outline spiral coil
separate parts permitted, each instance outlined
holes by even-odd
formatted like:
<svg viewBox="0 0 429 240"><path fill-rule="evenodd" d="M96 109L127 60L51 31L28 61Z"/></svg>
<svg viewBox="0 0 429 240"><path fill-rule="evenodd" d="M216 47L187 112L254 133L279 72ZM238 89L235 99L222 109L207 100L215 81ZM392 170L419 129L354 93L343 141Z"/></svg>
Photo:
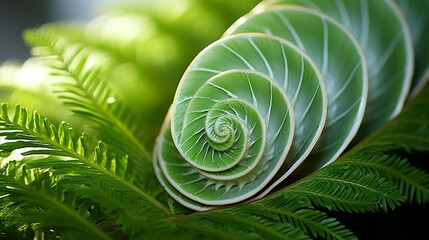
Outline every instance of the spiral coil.
<svg viewBox="0 0 429 240"><path fill-rule="evenodd" d="M407 91L411 80L408 67L390 75L391 84L386 84L386 77L381 64L371 64L376 61L389 62L385 54L370 54L374 45L368 42L376 35L364 28L357 32L352 29L361 19L351 19L357 14L350 9L357 1L345 1L340 5L335 1L285 1L265 1L230 27L222 38L208 46L193 60L181 79L172 105L161 130L154 151L154 164L157 177L168 193L181 204L195 210L205 210L215 206L237 203L245 200L263 197L296 170L306 174L325 166L335 160L356 137L361 138L397 113L404 100L403 93ZM410 41L402 21L394 4L389 1L376 1L390 10L388 15L396 28L396 37L388 52L390 57L399 59L398 62L410 62ZM373 118L374 110L367 105L393 92L392 102L383 106L383 118ZM362 0L359 4L366 7L357 10L361 17L367 14L372 17L369 5L375 2ZM336 2L335 9L343 13L340 18L332 11ZM380 93L379 88L381 83L387 85Z"/></svg>

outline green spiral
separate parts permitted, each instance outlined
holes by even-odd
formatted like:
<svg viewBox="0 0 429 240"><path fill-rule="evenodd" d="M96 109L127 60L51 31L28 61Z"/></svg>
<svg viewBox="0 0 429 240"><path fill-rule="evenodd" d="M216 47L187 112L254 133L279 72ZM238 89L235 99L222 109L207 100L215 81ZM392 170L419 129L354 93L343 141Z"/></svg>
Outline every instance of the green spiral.
<svg viewBox="0 0 429 240"><path fill-rule="evenodd" d="M373 1L338 1L332 0L316 1L265 1L230 27L222 38L208 46L196 56L184 74L177 89L175 97L157 140L154 152L154 166L158 179L172 197L185 206L195 210L205 210L216 206L236 203L265 196L295 171L307 174L331 163L352 143L396 114L404 100L402 93L407 91L411 80L409 72L411 59L409 36L394 4L389 1L377 1L387 9L385 14L392 24L387 32L395 39L389 39L385 53L374 52L372 41L388 41L385 37L373 32L368 23L358 21L377 21L368 7L374 5ZM407 66L390 73L384 71L384 65L394 63ZM376 113L368 104L376 100L383 101L383 110ZM367 114L383 115L376 118ZM357 3L361 8L352 9ZM379 89L381 81L386 85ZM360 25L359 31L352 30ZM374 61L382 62L374 65Z"/></svg>

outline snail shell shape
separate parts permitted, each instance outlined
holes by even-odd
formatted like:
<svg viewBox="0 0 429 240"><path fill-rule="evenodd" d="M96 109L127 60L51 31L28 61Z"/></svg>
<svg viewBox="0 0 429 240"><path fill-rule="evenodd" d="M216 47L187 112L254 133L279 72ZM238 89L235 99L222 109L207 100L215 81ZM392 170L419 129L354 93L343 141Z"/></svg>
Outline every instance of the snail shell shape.
<svg viewBox="0 0 429 240"><path fill-rule="evenodd" d="M220 205L236 203L249 198L259 192L271 181L288 160L287 155L299 155L301 160L306 157L317 142L326 120L327 98L325 87L321 74L315 64L307 54L293 44L278 37L264 34L248 33L223 38L210 45L197 56L186 71L178 87L173 104L157 141L154 158L157 176L169 192L178 191L188 199L207 205ZM295 124L306 125L296 132ZM295 163L291 162L285 164L290 166Z"/></svg>
<svg viewBox="0 0 429 240"><path fill-rule="evenodd" d="M153 159L157 177L168 193L182 205L195 210L205 210L221 205L225 205L263 197L284 181L291 173L297 171L306 174L328 165L337 158L360 132L367 132L361 128L363 120L370 129L380 124L380 120L367 117L374 110L368 110L368 103L385 91L371 90L371 82L385 81L385 74L373 74L383 68L375 69L367 64L367 58L374 62L374 54L368 57L372 44L362 45L350 27L356 22L350 19L348 25L329 15L329 11L322 11L323 7L313 9L295 5L282 5L289 2L298 3L302 1L285 1L263 3L231 26L222 38L205 48L192 62L181 79L173 102L165 120L155 146ZM389 103L384 118L390 118L401 105L404 98L401 94L410 84L409 67L405 67L386 88L394 88L393 103ZM397 44L408 43L408 38L403 35L406 31L397 30L398 39ZM353 1L344 1L349 12ZM404 27L400 19L395 28ZM399 51L392 47L391 56L397 56L394 52ZM316 7L311 1L303 1L307 4ZM324 7L334 2L326 0ZM350 18L356 15L346 11ZM402 51L408 52L410 48L406 47ZM405 63L411 54L406 55Z"/></svg>

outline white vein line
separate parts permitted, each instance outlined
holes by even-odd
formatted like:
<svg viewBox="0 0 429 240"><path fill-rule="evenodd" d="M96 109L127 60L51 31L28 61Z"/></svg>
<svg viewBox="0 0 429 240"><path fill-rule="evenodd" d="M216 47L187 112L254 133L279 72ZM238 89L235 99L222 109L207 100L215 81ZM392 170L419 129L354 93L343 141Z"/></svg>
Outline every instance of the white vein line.
<svg viewBox="0 0 429 240"><path fill-rule="evenodd" d="M248 143L248 147L249 149L253 147L254 146L256 142L261 141L263 141L262 135L259 135L256 137L252 135L251 134L252 138L251 136L252 141ZM251 132L253 133L256 126L256 122L252 128ZM251 155L249 151L248 150L248 155L251 156L255 156L258 154L256 153L252 154Z"/></svg>
<svg viewBox="0 0 429 240"><path fill-rule="evenodd" d="M231 156L228 152L233 152L232 150L230 151L222 151L224 152L219 151L219 156L221 157L219 157L225 165L225 166L229 166L231 165L231 162L235 162L236 159ZM223 157L227 157L227 160L226 161L230 162L228 165L223 158ZM226 169L229 170L233 170L231 169Z"/></svg>
<svg viewBox="0 0 429 240"><path fill-rule="evenodd" d="M240 139L242 137L242 133L236 130L233 131L236 133L236 138L237 142L236 140L237 143L239 138ZM235 148L239 148L243 146L244 146L244 144L240 144L242 145L239 145L236 147ZM234 147L235 146L232 147L233 149Z"/></svg>
<svg viewBox="0 0 429 240"><path fill-rule="evenodd" d="M327 71L329 63L328 59L329 45L329 35L328 37L329 30L327 24L326 19L323 19L322 23L323 27L323 60L322 75L325 76L326 76Z"/></svg>
<svg viewBox="0 0 429 240"><path fill-rule="evenodd" d="M207 149L207 147L206 147L208 143L205 141L204 140L201 148L195 156L195 158L199 158L197 157L202 153L204 149ZM203 160L204 162L205 157L204 155Z"/></svg>
<svg viewBox="0 0 429 240"><path fill-rule="evenodd" d="M301 72L299 84L296 90L293 100L293 104L295 107L295 104L297 100L300 90L301 92L303 78L304 74L304 58L300 58L302 59L301 62Z"/></svg>
<svg viewBox="0 0 429 240"><path fill-rule="evenodd" d="M249 131L249 133L253 133L254 132L257 125L257 122L254 122L252 126L248 127ZM253 140L247 145L251 146L255 144L254 143L261 137L259 137L255 139L253 139L253 137L252 138ZM251 135L250 136L254 136L252 135Z"/></svg>
<svg viewBox="0 0 429 240"><path fill-rule="evenodd" d="M215 103L219 102L220 100L209 97L201 96L194 96L193 99L198 100L207 100L211 101Z"/></svg>
<svg viewBox="0 0 429 240"><path fill-rule="evenodd" d="M183 129L187 128L189 125L205 117L204 115L201 115L197 117L192 119L191 121L187 122L186 126L185 124L183 128ZM192 112L196 113L200 113L201 112L195 111ZM204 113L209 111L205 110L205 111L201 113L205 114Z"/></svg>
<svg viewBox="0 0 429 240"><path fill-rule="evenodd" d="M267 34L274 35L273 33L269 27L265 27L263 30L263 32Z"/></svg>
<svg viewBox="0 0 429 240"><path fill-rule="evenodd" d="M179 100L177 104L182 104L189 101L194 97L191 96L189 96L187 97L182 98L180 101Z"/></svg>
<svg viewBox="0 0 429 240"><path fill-rule="evenodd" d="M230 165L226 163L222 157L222 153L219 151L217 151L218 155L218 159L223 163L223 166L227 166ZM215 161L217 167L220 167L220 165L218 161Z"/></svg>
<svg viewBox="0 0 429 240"><path fill-rule="evenodd" d="M188 111L187 114L204 114L208 112L208 110L207 109L204 109L200 110L196 110Z"/></svg>
<svg viewBox="0 0 429 240"><path fill-rule="evenodd" d="M247 126L248 124L248 117L247 108L243 107L244 115L244 122ZM242 105L241 102L240 104Z"/></svg>
<svg viewBox="0 0 429 240"><path fill-rule="evenodd" d="M351 26L350 17L346 8L343 0L335 0L335 4L338 10L341 20L342 24L348 28L349 29L351 29Z"/></svg>
<svg viewBox="0 0 429 240"><path fill-rule="evenodd" d="M195 147L204 135L205 134L201 134L204 129L200 129L200 130L193 134L188 138L185 141L181 142L180 147L181 148L183 148L183 145L187 142L194 136L200 134L200 135L197 140L197 141L194 142L187 150L187 151L183 152L186 154L193 148Z"/></svg>
<svg viewBox="0 0 429 240"><path fill-rule="evenodd" d="M249 69L254 70L256 69L242 56L234 50L228 46L224 44L220 45L222 46L237 57L238 57Z"/></svg>
<svg viewBox="0 0 429 240"><path fill-rule="evenodd" d="M398 45L401 39L401 32L397 32L395 36L382 56L377 62L377 65L373 68L371 72L371 76L378 76L378 75L383 68L385 67L387 62L390 58L394 51Z"/></svg>
<svg viewBox="0 0 429 240"><path fill-rule="evenodd" d="M209 187L211 186L208 184L207 184L203 187L205 188L200 189L200 190L193 193L194 196L198 197L199 194L203 192Z"/></svg>
<svg viewBox="0 0 429 240"><path fill-rule="evenodd" d="M221 200L225 194L226 195L229 191L229 189L225 188L225 191L221 194L219 195L218 200Z"/></svg>
<svg viewBox="0 0 429 240"><path fill-rule="evenodd" d="M265 119L267 126L271 125L270 124L271 112L273 101L273 89L272 91L273 86L274 85L270 84L270 99L268 111L267 111Z"/></svg>
<svg viewBox="0 0 429 240"><path fill-rule="evenodd" d="M295 147L296 150L294 151L295 153L292 158L293 159L297 159L299 155L302 155L302 152L307 150L308 146L307 142L310 140L312 140L312 137L314 134L318 129L319 125L316 125L305 137L305 139L303 139L301 144ZM293 141L293 143L292 143L294 146L298 144L296 143L299 141Z"/></svg>
<svg viewBox="0 0 429 240"><path fill-rule="evenodd" d="M346 136L342 136L344 137L341 137L337 139L328 145L323 146L323 143L322 146L324 147L319 147L316 149L315 149L314 153L318 153L329 150L330 149L338 145L338 144L342 144L343 140L347 137Z"/></svg>
<svg viewBox="0 0 429 240"><path fill-rule="evenodd" d="M397 81L400 80L401 80L404 74L404 71L406 70L403 70L398 72L394 75L389 77L389 81L387 81L377 86L377 91L371 92L371 95L369 96L369 100L374 101L381 96L385 94L386 94L386 92L394 88L391 87L399 82Z"/></svg>
<svg viewBox="0 0 429 240"><path fill-rule="evenodd" d="M297 122L302 122L305 117L306 117L309 112L310 109L313 104L318 92L319 92L320 88L320 85L317 85L317 87L313 94L312 98L311 98L310 102L302 115L299 121Z"/></svg>
<svg viewBox="0 0 429 240"><path fill-rule="evenodd" d="M256 108L258 106L258 102L254 93L254 91L249 77L248 74L245 74L247 81L248 82L250 91L252 96L253 104Z"/></svg>
<svg viewBox="0 0 429 240"><path fill-rule="evenodd" d="M214 148L210 148L211 152L211 161L210 165L211 165L215 164L216 160L215 162L214 156L215 150Z"/></svg>
<svg viewBox="0 0 429 240"><path fill-rule="evenodd" d="M284 16L279 13L276 13L276 14L279 18L281 22L285 25L286 28L291 34L299 48L305 50L304 44L302 42L298 34L295 29L291 24Z"/></svg>
<svg viewBox="0 0 429 240"><path fill-rule="evenodd" d="M353 77L356 73L356 72L361 65L361 61L358 61L355 66L352 71L351 71L349 76L345 83L344 83L340 89L336 91L335 95L331 98L329 99L330 101L330 106L333 102L334 104L340 96L345 93L345 89L351 84Z"/></svg>
<svg viewBox="0 0 429 240"><path fill-rule="evenodd" d="M283 89L285 90L287 89L289 73L288 72L288 63L285 51L283 46L281 46L282 53L284 61L285 76L284 77Z"/></svg>
<svg viewBox="0 0 429 240"><path fill-rule="evenodd" d="M201 71L213 73L217 74L223 72L219 70L212 69L201 67L195 67L197 68L193 68L192 70L197 71Z"/></svg>
<svg viewBox="0 0 429 240"><path fill-rule="evenodd" d="M183 186L191 184L193 184L202 180L204 179L200 177L201 178L197 178L193 180L189 181L188 182L179 184L179 186Z"/></svg>
<svg viewBox="0 0 429 240"><path fill-rule="evenodd" d="M363 49L366 49L368 39L369 29L369 17L368 2L367 0L363 0L362 2L361 0L361 31L360 42Z"/></svg>
<svg viewBox="0 0 429 240"><path fill-rule="evenodd" d="M231 106L229 102L226 103L228 107L234 114L236 116L240 118L241 116L237 110L233 107ZM225 114L229 114L231 112L229 112L225 110ZM243 109L244 107L240 101L239 104L240 104Z"/></svg>
<svg viewBox="0 0 429 240"><path fill-rule="evenodd" d="M288 116L289 110L287 113L283 114L283 118L282 122L277 131L271 139L270 137L271 141L269 144L270 144L270 145L275 142L277 138L278 138L280 133L283 128L286 121L286 116Z"/></svg>
<svg viewBox="0 0 429 240"><path fill-rule="evenodd" d="M360 98L352 104L347 110L333 118L327 123L325 129L326 129L332 126L340 120L349 114L355 107L355 106L360 104L361 100Z"/></svg>
<svg viewBox="0 0 429 240"><path fill-rule="evenodd" d="M222 91L226 93L229 97L234 98L239 98L236 95L224 88L211 82L210 81L209 85L213 86L213 87Z"/></svg>
<svg viewBox="0 0 429 240"><path fill-rule="evenodd" d="M264 63L268 71L268 75L272 78L274 78L272 69L271 69L270 65L267 60L263 53L260 50L256 45L250 37L248 40L252 46L257 52L259 56L260 56Z"/></svg>
<svg viewBox="0 0 429 240"><path fill-rule="evenodd" d="M208 153L210 149L209 147L205 148L205 150L206 150L203 157L203 162L202 160L203 164L207 158L208 154ZM208 142L203 143L205 144Z"/></svg>

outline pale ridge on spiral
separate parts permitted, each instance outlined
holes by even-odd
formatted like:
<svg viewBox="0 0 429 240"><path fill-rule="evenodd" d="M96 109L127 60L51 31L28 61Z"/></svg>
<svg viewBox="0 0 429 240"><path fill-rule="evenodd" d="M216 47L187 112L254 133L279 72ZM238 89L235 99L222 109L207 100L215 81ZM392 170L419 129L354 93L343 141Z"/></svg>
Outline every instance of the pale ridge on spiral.
<svg viewBox="0 0 429 240"><path fill-rule="evenodd" d="M283 183L291 174L306 175L331 163L339 157L346 148L395 115L402 106L405 93L409 90L412 67L409 30L391 1L347 0L343 1L329 0L274 0L263 2L231 26L219 40L209 45L195 57L183 75L177 89L176 94L156 142L153 155L156 175L167 192L179 203L191 209L200 211L220 206L261 198ZM391 38L389 39L374 31L375 19L382 19L374 13L374 6L387 8L385 18L379 23L392 22L391 28L381 31ZM403 67L392 73L384 71L386 64L397 64ZM388 42L379 52L375 51L376 40ZM374 101L381 101L378 107L371 106ZM383 98L387 98L393 102L385 102ZM387 95L391 90L392 96Z"/></svg>
<svg viewBox="0 0 429 240"><path fill-rule="evenodd" d="M218 41L210 45L195 58L186 72L178 88L171 110L171 118L167 118L157 143L155 154L157 172L166 188L179 192L191 201L195 201L208 205L229 204L245 200L257 194L270 182L285 163L287 154L300 155L308 155L321 133L326 119L326 111L320 111L327 108L327 97L321 74L312 61L302 50L278 37L261 34L238 34ZM234 140L232 144L227 140L231 148L218 148L209 138L215 126L215 121L221 121L220 125L225 133L233 129ZM295 124L304 124L311 127L298 133L295 132ZM293 107L306 106L305 111L294 112ZM299 93L303 85L307 88L307 92ZM221 59L222 65L217 64L213 59ZM287 95L296 96L293 101ZM217 114L221 117L217 119L212 116ZM231 149L240 149L238 154Z"/></svg>

